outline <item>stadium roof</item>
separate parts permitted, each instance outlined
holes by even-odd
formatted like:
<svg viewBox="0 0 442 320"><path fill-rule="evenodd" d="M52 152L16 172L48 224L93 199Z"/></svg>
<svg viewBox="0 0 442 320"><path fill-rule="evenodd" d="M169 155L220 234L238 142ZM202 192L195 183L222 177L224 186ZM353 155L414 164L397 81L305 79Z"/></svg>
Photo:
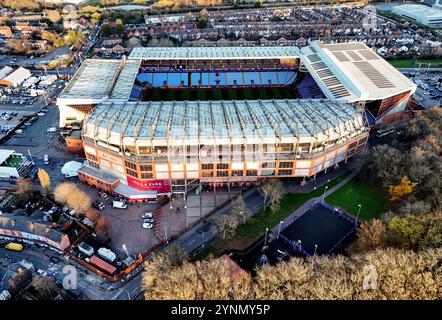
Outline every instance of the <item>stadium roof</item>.
<svg viewBox="0 0 442 320"><path fill-rule="evenodd" d="M128 99L139 71L140 61L127 61L119 75L118 79L112 91L111 97L113 98Z"/></svg>
<svg viewBox="0 0 442 320"><path fill-rule="evenodd" d="M87 58L76 72L73 78L62 92L60 96L61 99L66 98L74 98L79 99L83 98L92 99L100 99L109 95L118 76L120 69L120 65L125 61L123 60L88 59Z"/></svg>
<svg viewBox="0 0 442 320"><path fill-rule="evenodd" d="M355 42L331 44L323 44L315 41L312 45L302 48L301 60L328 98L344 101L373 100L381 99L408 91L415 92L416 86L410 80L364 44L359 42Z"/></svg>
<svg viewBox="0 0 442 320"><path fill-rule="evenodd" d="M166 59L170 60L203 59L234 59L285 58L291 58L299 56L299 49L296 47L290 46L292 47L135 47L127 59L144 59L157 60Z"/></svg>
<svg viewBox="0 0 442 320"><path fill-rule="evenodd" d="M333 140L350 135L355 135L366 130L364 114L360 112L351 104L328 100L262 100L228 101L138 102L129 102L121 100L106 100L98 105L86 120L83 129L84 136L116 145L157 145L178 145L263 143L282 142L293 143L297 141L308 142L312 140Z"/></svg>

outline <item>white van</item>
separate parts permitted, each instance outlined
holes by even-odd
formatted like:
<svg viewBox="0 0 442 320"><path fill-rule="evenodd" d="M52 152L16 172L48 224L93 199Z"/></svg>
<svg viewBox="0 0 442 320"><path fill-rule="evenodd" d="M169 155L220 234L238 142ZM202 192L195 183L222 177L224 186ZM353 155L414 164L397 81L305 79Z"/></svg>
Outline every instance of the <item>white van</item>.
<svg viewBox="0 0 442 320"><path fill-rule="evenodd" d="M47 154L45 154L43 160L44 160L44 164L48 165L49 163L49 158Z"/></svg>
<svg viewBox="0 0 442 320"><path fill-rule="evenodd" d="M113 201L112 206L114 208L118 208L123 209L127 208L127 204L121 201Z"/></svg>
<svg viewBox="0 0 442 320"><path fill-rule="evenodd" d="M91 256L94 254L94 249L86 243L83 242L78 245L78 248L81 252L90 257Z"/></svg>

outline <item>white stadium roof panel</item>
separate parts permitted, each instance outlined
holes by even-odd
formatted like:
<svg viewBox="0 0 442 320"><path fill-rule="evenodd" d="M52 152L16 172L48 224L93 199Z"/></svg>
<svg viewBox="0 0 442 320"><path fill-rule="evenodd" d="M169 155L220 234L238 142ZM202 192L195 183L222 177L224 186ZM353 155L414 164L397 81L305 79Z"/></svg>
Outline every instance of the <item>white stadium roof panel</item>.
<svg viewBox="0 0 442 320"><path fill-rule="evenodd" d="M75 99L80 99L84 98L93 99L100 99L109 95L118 76L119 75L120 67L124 61L120 60L92 59L86 59L77 71L68 85L61 93L60 98Z"/></svg>
<svg viewBox="0 0 442 320"><path fill-rule="evenodd" d="M374 100L383 99L406 91L415 92L416 86L410 80L364 44L357 42L330 44L323 44L315 41L312 45L302 48L300 57L302 61L323 91L329 98L334 99L347 101Z"/></svg>
<svg viewBox="0 0 442 320"><path fill-rule="evenodd" d="M299 53L299 48L291 46L289 47L178 47L138 47L134 48L128 58L129 59L141 60L145 59L154 60L169 59L167 60L206 59L248 59L271 58L289 58L298 57Z"/></svg>
<svg viewBox="0 0 442 320"><path fill-rule="evenodd" d="M204 144L223 139L229 141L236 141L244 139L258 142L264 139L278 139L286 138L293 142L297 139L314 139L320 136L328 135L336 139L336 135L345 134L349 132L360 132L366 130L364 115L351 104L328 100L271 100L217 101L133 102L109 99L99 104L86 120L83 128L85 136L94 139L102 140L107 143L119 145L123 138L136 141L143 144L147 144L152 140L175 144L179 143ZM344 134L341 128L348 128Z"/></svg>
<svg viewBox="0 0 442 320"><path fill-rule="evenodd" d="M134 82L139 71L140 61L126 61L120 73L118 78L112 91L111 98L117 98L128 99L132 90Z"/></svg>

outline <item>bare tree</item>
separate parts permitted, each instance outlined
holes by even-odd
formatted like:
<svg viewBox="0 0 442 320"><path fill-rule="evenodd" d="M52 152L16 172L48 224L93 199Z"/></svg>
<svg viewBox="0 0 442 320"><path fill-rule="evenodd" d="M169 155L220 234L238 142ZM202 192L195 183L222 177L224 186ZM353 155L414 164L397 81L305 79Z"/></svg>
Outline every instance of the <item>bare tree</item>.
<svg viewBox="0 0 442 320"><path fill-rule="evenodd" d="M261 189L264 194L264 210L270 203L272 212L275 212L279 207L280 202L283 197L284 193L284 187L282 183L279 179L271 179L261 186Z"/></svg>
<svg viewBox="0 0 442 320"><path fill-rule="evenodd" d="M69 197L74 193L77 188L74 183L68 182L63 182L55 187L54 192L54 197L56 201L62 204L68 204Z"/></svg>
<svg viewBox="0 0 442 320"><path fill-rule="evenodd" d="M368 251L379 248L382 248L386 246L386 242L387 228L385 224L380 220L375 219L368 221L363 221L360 226L357 233L358 237L356 244L358 250L364 251Z"/></svg>
<svg viewBox="0 0 442 320"><path fill-rule="evenodd" d="M232 235L235 231L238 225L238 216L233 214L222 214L213 219L211 226L212 232L222 234L222 239L226 239L227 237Z"/></svg>
<svg viewBox="0 0 442 320"><path fill-rule="evenodd" d="M96 220L96 222L94 228L96 233L98 237L105 241L106 241L110 238L111 234L111 225L109 221L106 216L101 215L100 214Z"/></svg>
<svg viewBox="0 0 442 320"><path fill-rule="evenodd" d="M20 196L26 195L27 194L32 191L33 185L32 181L22 178L18 178L17 181L17 187L16 194Z"/></svg>
<svg viewBox="0 0 442 320"><path fill-rule="evenodd" d="M238 216L244 222L242 223L246 223L246 220L250 217L251 213L246 204L242 195L239 195L238 197L231 202L231 213Z"/></svg>

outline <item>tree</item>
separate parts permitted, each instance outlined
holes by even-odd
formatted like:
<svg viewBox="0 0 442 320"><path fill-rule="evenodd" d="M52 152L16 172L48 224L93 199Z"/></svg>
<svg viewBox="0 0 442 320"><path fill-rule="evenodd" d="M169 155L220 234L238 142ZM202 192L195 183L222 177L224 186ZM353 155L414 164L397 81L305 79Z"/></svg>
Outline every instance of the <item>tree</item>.
<svg viewBox="0 0 442 320"><path fill-rule="evenodd" d="M375 219L368 221L363 221L358 229L357 233L357 237L356 246L358 250L363 251L369 251L375 249L382 248L386 246L386 242L387 228L385 224L380 220Z"/></svg>
<svg viewBox="0 0 442 320"><path fill-rule="evenodd" d="M284 187L282 183L279 179L272 179L270 180L269 180L261 186L261 190L264 194L264 208L265 208L270 204L272 212L276 212L279 208L280 201L282 200L284 193Z"/></svg>
<svg viewBox="0 0 442 320"><path fill-rule="evenodd" d="M220 233L222 234L222 238L223 240L227 238L229 236L233 235L238 225L238 216L233 214L222 214L213 219L211 226L213 232L216 233Z"/></svg>
<svg viewBox="0 0 442 320"><path fill-rule="evenodd" d="M238 216L244 222L242 223L246 223L246 219L248 219L251 213L250 212L246 204L242 195L239 195L238 197L231 202L231 213Z"/></svg>
<svg viewBox="0 0 442 320"><path fill-rule="evenodd" d="M79 189L76 185L70 182L64 182L58 185L57 185L54 191L54 197L56 201L62 204L65 204L76 211L81 212L86 212L90 209L92 202L91 198L83 191Z"/></svg>
<svg viewBox="0 0 442 320"><path fill-rule="evenodd" d="M101 215L100 214L96 220L96 222L94 228L97 235L100 238L104 241L106 241L110 238L111 234L111 225L109 221L106 216Z"/></svg>
<svg viewBox="0 0 442 320"><path fill-rule="evenodd" d="M115 33L119 34L117 35L122 35L124 31L123 24L123 20L121 19L116 19L115 24Z"/></svg>
<svg viewBox="0 0 442 320"><path fill-rule="evenodd" d="M82 31L80 30L78 30L76 34L76 39L77 43L83 44L84 42L85 44L85 37Z"/></svg>
<svg viewBox="0 0 442 320"><path fill-rule="evenodd" d="M28 194L32 191L33 185L32 181L29 180L24 178L18 178L17 181L17 187L16 194L20 196L23 196Z"/></svg>
<svg viewBox="0 0 442 320"><path fill-rule="evenodd" d="M66 42L68 45L72 45L76 44L77 40L77 35L75 31L73 30L69 30L67 36Z"/></svg>
<svg viewBox="0 0 442 320"><path fill-rule="evenodd" d="M43 277L39 276L32 283L32 288L36 291L37 297L40 300L49 300L57 291L57 286L52 280L47 277Z"/></svg>
<svg viewBox="0 0 442 320"><path fill-rule="evenodd" d="M91 198L83 191L77 188L73 191L68 200L68 206L78 212L84 212L88 210L91 206L92 202Z"/></svg>
<svg viewBox="0 0 442 320"><path fill-rule="evenodd" d="M99 21L101 17L101 14L97 12L95 12L91 14L91 18L96 21Z"/></svg>
<svg viewBox="0 0 442 320"><path fill-rule="evenodd" d="M57 10L45 10L44 12L46 17L53 23L56 23L60 21L62 17L61 16L60 12Z"/></svg>
<svg viewBox="0 0 442 320"><path fill-rule="evenodd" d="M103 23L101 27L101 33L103 37L110 37L108 36L112 35L112 29L108 23Z"/></svg>
<svg viewBox="0 0 442 320"><path fill-rule="evenodd" d="M146 269L143 275L143 280L149 277L149 281L142 281L145 292L145 298L150 300L171 299L206 300L211 299L256 300L265 299L275 300L279 299L292 300L368 300L389 300L398 299L402 300L441 299L442 295L440 288L440 269L439 262L442 258L442 248L432 249L419 253L390 248L375 250L371 252L350 257L340 256L316 256L314 264L310 259L294 258L287 262L280 262L274 266L266 265L258 269L254 278L241 275L240 279L233 277L234 273L225 260L219 259L204 260L193 263L187 262L166 272L158 272L154 269Z"/></svg>
<svg viewBox="0 0 442 320"><path fill-rule="evenodd" d="M388 226L387 239L390 244L397 247L409 250L422 250L433 247L438 247L442 245L442 212L436 212L438 213L415 216L407 213L404 217L395 216L389 221Z"/></svg>
<svg viewBox="0 0 442 320"><path fill-rule="evenodd" d="M404 176L401 180L401 182L397 185L391 185L389 186L389 190L390 200L394 201L395 200L400 199L407 195L412 193L414 188L417 184L418 183L412 182L409 180L408 176Z"/></svg>
<svg viewBox="0 0 442 320"><path fill-rule="evenodd" d="M69 199L70 195L74 193L76 189L77 188L75 184L70 182L63 182L55 187L54 192L54 199L59 203L63 204L67 204Z"/></svg>
<svg viewBox="0 0 442 320"><path fill-rule="evenodd" d="M50 189L51 181L49 176L47 172L43 169L39 168L37 174L39 181L44 190L46 195L47 195L50 193Z"/></svg>

